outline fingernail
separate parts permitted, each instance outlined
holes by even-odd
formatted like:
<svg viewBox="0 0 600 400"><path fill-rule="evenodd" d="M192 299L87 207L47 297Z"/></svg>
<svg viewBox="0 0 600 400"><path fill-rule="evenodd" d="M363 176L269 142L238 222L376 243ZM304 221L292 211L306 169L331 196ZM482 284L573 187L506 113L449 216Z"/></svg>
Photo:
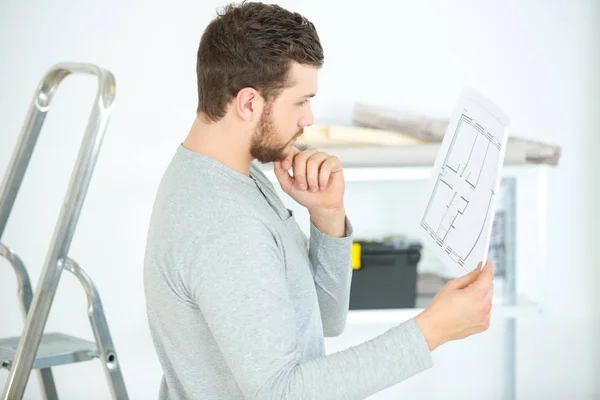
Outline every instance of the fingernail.
<svg viewBox="0 0 600 400"><path fill-rule="evenodd" d="M310 188L311 192L315 192L319 189L316 187L312 187Z"/></svg>
<svg viewBox="0 0 600 400"><path fill-rule="evenodd" d="M320 186L321 191L322 190L325 190L325 186Z"/></svg>
<svg viewBox="0 0 600 400"><path fill-rule="evenodd" d="M303 184L299 184L299 188L302 190L304 190L306 186Z"/></svg>
<svg viewBox="0 0 600 400"><path fill-rule="evenodd" d="M289 161L285 160L282 164L283 168L288 169L289 167Z"/></svg>

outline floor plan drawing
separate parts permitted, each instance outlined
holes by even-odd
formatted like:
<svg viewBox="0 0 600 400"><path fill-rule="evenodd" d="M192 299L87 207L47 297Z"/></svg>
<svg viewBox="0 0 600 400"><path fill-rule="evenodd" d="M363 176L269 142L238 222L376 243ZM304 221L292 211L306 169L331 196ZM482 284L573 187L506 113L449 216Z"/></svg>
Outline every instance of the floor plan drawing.
<svg viewBox="0 0 600 400"><path fill-rule="evenodd" d="M421 219L421 224L428 242L443 262L455 265L469 272L475 268L478 262L486 259L495 207L495 196L497 192L507 139L506 130L509 120L497 107L480 94L469 89L463 89L444 138L435 164L430 183L429 197Z"/></svg>

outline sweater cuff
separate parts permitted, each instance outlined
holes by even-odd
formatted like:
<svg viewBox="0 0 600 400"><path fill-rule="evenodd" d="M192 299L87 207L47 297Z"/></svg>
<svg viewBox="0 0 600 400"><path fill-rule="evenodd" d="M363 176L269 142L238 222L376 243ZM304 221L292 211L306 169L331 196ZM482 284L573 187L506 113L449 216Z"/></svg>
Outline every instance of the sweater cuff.
<svg viewBox="0 0 600 400"><path fill-rule="evenodd" d="M353 230L352 225L347 216L345 216L345 231L343 237L336 237L328 235L322 232L313 224L312 220L310 220L310 237L316 239L318 244L333 244L336 242L340 242L344 243L348 241L352 242Z"/></svg>

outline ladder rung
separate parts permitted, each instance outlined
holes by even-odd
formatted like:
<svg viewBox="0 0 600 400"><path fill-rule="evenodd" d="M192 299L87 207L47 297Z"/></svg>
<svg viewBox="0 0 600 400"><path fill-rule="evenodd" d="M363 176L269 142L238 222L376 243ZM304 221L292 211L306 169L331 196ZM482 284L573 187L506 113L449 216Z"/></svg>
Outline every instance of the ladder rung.
<svg viewBox="0 0 600 400"><path fill-rule="evenodd" d="M99 353L95 342L90 341L57 332L53 332L43 335L32 368L35 369L50 368L56 366L91 360L98 357ZM0 339L0 366L10 370L14 356L15 356L20 337L15 337Z"/></svg>

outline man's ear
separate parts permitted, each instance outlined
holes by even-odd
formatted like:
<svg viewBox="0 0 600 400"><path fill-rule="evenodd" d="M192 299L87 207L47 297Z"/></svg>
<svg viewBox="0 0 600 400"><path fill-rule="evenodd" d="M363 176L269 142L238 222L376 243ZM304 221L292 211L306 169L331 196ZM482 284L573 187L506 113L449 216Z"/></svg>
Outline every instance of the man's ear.
<svg viewBox="0 0 600 400"><path fill-rule="evenodd" d="M264 100L257 90L248 87L240 90L236 96L234 105L236 113L242 120L249 122L253 121L261 114L264 104Z"/></svg>

